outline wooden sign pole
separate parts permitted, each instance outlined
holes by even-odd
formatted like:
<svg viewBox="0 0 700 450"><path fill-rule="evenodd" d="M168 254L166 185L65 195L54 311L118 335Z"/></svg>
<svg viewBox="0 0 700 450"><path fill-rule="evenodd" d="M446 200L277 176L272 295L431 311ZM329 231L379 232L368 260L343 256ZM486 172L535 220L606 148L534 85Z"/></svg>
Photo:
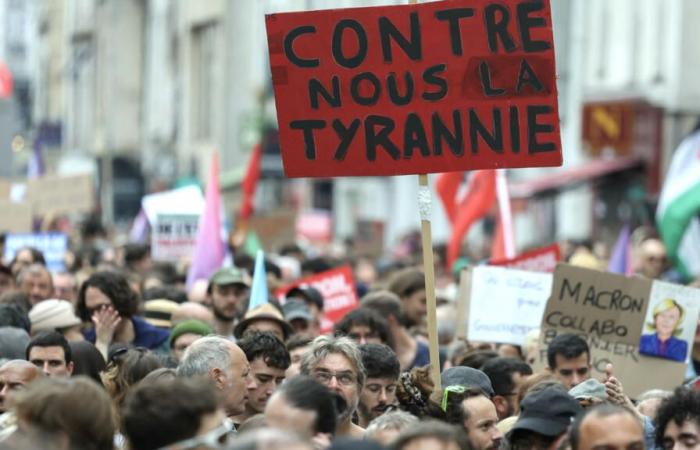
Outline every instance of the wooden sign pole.
<svg viewBox="0 0 700 450"><path fill-rule="evenodd" d="M435 389L441 389L440 375L441 371L439 356L436 311L435 283L431 225L430 217L431 213L431 195L428 184L428 177L426 173L419 175L419 196L418 201L421 218L422 244L425 281L427 304L427 322L429 343L431 374Z"/></svg>

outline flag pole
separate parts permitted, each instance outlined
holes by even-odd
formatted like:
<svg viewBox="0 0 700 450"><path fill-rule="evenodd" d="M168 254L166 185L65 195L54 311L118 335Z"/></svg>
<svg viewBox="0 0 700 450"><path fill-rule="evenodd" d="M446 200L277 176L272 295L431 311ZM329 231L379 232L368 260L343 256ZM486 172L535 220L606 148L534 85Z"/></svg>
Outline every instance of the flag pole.
<svg viewBox="0 0 700 450"><path fill-rule="evenodd" d="M441 389L439 353L437 329L434 265L431 224L430 218L431 214L431 193L428 184L428 178L427 174L419 174L419 181L418 205L421 218L422 244L427 306L427 322L431 372L431 377L434 384L434 389Z"/></svg>

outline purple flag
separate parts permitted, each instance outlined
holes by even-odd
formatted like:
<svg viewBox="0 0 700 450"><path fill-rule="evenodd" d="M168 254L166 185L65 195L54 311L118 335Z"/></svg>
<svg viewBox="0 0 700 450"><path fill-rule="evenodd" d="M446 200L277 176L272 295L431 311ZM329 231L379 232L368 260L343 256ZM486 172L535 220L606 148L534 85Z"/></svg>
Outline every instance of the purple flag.
<svg viewBox="0 0 700 450"><path fill-rule="evenodd" d="M30 179L38 178L45 174L45 166L42 153L42 149L41 142L37 139L34 143L31 155L30 156L27 167L27 178Z"/></svg>
<svg viewBox="0 0 700 450"><path fill-rule="evenodd" d="M225 246L221 236L221 200L219 188L219 175L218 153L214 152L212 159L209 178L206 189L204 211L199 222L199 228L192 260L187 279L187 286L189 290L197 280L207 279L218 269L223 265L225 254Z"/></svg>
<svg viewBox="0 0 700 450"><path fill-rule="evenodd" d="M631 232L630 227L627 223L621 230L611 255L608 265L608 272L628 275L631 274L630 253L630 238Z"/></svg>

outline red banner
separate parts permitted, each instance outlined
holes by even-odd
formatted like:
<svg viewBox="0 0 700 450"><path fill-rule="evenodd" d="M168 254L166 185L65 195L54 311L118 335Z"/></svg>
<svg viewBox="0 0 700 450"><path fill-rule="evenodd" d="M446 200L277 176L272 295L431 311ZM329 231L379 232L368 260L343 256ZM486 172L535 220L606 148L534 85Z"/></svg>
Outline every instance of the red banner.
<svg viewBox="0 0 700 450"><path fill-rule="evenodd" d="M441 172L508 167L556 166L562 163L555 72L554 48L549 0L537 1L457 0L404 5L274 14L265 16L285 175L290 177L377 176Z"/></svg>
<svg viewBox="0 0 700 450"><path fill-rule="evenodd" d="M344 315L358 307L359 302L354 285L352 270L350 266L344 266L339 268L324 272L301 279L294 283L279 289L275 292L275 296L279 299L283 299L288 291L296 287L312 286L320 292L324 300L324 320L321 326L321 333L328 333L332 332L334 324L345 316Z"/></svg>
<svg viewBox="0 0 700 450"><path fill-rule="evenodd" d="M512 259L496 260L490 261L488 265L499 266L538 272L546 272L553 273L557 263L561 258L560 248L558 244L554 244L549 246L525 252Z"/></svg>

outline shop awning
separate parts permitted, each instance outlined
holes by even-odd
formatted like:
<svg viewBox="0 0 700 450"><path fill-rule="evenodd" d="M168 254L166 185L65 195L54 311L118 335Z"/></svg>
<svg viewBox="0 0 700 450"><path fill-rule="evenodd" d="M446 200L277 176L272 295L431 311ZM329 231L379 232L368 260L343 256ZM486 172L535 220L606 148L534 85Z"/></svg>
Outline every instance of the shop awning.
<svg viewBox="0 0 700 450"><path fill-rule="evenodd" d="M598 159L591 161L579 166L560 170L527 180L512 182L509 185L510 194L512 198L527 198L548 191L554 191L572 188L581 183L588 182L597 178L634 168L641 167L644 163L643 159L636 157L625 157L627 158L605 159Z"/></svg>

